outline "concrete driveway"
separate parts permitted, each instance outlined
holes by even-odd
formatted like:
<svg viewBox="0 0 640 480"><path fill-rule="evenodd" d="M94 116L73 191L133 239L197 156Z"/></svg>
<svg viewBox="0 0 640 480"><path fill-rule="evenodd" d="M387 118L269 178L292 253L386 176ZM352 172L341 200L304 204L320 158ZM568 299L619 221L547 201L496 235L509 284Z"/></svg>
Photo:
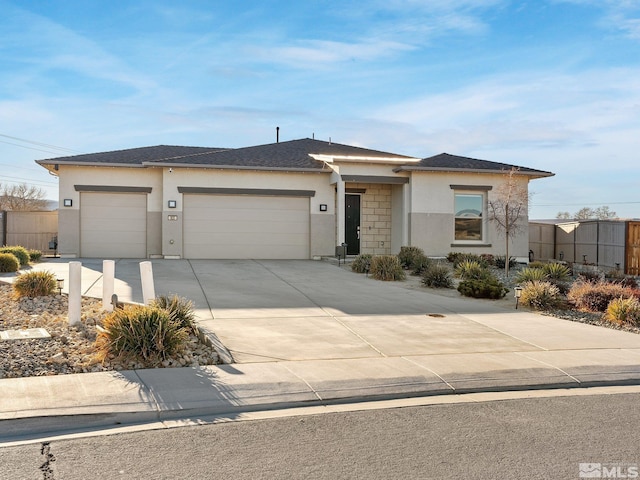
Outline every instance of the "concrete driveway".
<svg viewBox="0 0 640 480"><path fill-rule="evenodd" d="M580 358L579 351L598 349L605 357L621 362L639 363L640 336L548 317L522 310L506 309L498 302L437 295L426 289L406 289L401 283L377 281L326 262L308 261L230 260L153 260L153 270L157 294L177 293L194 301L201 328L221 341L237 363L319 360L353 360L350 364L356 368L359 362L390 357L405 357L429 370L437 362L438 370L454 363L465 362L469 354L484 354L493 367L508 370L514 360L530 362L533 369L559 349L573 351ZM138 260L118 260L116 264L116 290L122 299L142 302ZM101 297L101 260L83 259L83 294ZM58 276L64 276L69 262L57 259L36 265L37 269L55 270Z"/></svg>

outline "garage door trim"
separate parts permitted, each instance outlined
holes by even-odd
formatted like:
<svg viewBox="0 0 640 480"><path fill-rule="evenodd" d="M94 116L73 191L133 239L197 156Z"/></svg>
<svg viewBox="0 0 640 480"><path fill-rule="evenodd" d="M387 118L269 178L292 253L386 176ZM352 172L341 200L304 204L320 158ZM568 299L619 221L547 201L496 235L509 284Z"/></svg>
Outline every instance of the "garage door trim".
<svg viewBox="0 0 640 480"><path fill-rule="evenodd" d="M245 195L268 196L279 196L302 197L314 197L316 192L313 190L299 190L277 189L242 188L207 187L182 187L178 186L178 193L189 194L229 195Z"/></svg>
<svg viewBox="0 0 640 480"><path fill-rule="evenodd" d="M100 192L123 193L151 193L153 188L149 187L123 186L88 185L74 185L75 191L82 192Z"/></svg>

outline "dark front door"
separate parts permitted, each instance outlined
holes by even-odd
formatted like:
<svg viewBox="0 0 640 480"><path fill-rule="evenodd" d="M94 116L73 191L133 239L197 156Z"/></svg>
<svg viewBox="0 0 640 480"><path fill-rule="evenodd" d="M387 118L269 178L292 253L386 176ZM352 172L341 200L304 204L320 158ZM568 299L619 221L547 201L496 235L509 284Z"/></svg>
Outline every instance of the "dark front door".
<svg viewBox="0 0 640 480"><path fill-rule="evenodd" d="M361 196L353 194L345 194L345 241L347 244L347 255L358 255L360 252L360 210Z"/></svg>

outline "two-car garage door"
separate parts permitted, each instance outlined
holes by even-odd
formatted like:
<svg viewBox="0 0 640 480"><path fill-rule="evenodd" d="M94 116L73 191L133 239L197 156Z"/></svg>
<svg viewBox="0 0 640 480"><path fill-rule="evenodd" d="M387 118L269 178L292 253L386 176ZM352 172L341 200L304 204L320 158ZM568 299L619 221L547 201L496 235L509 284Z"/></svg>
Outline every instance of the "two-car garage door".
<svg viewBox="0 0 640 480"><path fill-rule="evenodd" d="M212 195L184 194L183 199L183 258L202 259L210 258L223 259L309 259L309 197L236 195Z"/></svg>

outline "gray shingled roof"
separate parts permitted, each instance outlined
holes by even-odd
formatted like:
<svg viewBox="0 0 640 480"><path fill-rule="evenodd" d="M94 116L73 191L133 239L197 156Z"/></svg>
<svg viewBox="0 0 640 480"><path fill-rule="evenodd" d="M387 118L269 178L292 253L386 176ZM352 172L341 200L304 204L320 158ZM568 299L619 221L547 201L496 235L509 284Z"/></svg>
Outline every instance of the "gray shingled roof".
<svg viewBox="0 0 640 480"><path fill-rule="evenodd" d="M358 156L378 158L412 158L400 155L368 149L311 139L302 139L269 144L228 150L173 160L168 163L177 164L189 164L219 166L255 167L260 168L324 169L324 162L316 160L309 155L314 154L319 154L339 156Z"/></svg>
<svg viewBox="0 0 640 480"><path fill-rule="evenodd" d="M233 149L209 147L192 147L163 145L56 158L36 161L41 165L70 164L80 165L87 164L146 166L157 165L170 166L191 165L238 168L324 170L325 163L315 159L309 155L316 154L331 156L382 158L390 158L401 161L406 158L407 164L398 166L394 171L439 171L443 170L484 172L509 170L514 167L522 173L537 177L553 176L553 173L501 163L453 155L445 153L423 159L416 163L413 157L307 138L297 140Z"/></svg>
<svg viewBox="0 0 640 480"><path fill-rule="evenodd" d="M220 151L225 149L210 147L196 147L180 146L158 145L159 146L144 147L113 151L78 155L41 160L36 161L42 165L49 165L58 163L91 164L117 164L142 165L144 162L166 160L216 151Z"/></svg>
<svg viewBox="0 0 640 480"><path fill-rule="evenodd" d="M554 174L550 172L539 170L508 164L484 160L461 156L452 155L447 153L443 153L423 159L419 162L408 166L402 166L395 170L423 170L427 171L434 170L474 171L480 172L485 171L503 171L515 168L521 173L539 177L544 176L553 176Z"/></svg>
<svg viewBox="0 0 640 480"><path fill-rule="evenodd" d="M44 166L59 163L92 164L169 165L193 165L227 167L278 169L302 169L323 170L324 162L313 159L309 154L320 154L340 156L361 156L365 157L407 159L413 158L396 154L363 148L311 139L301 139L270 144L233 149L168 146L163 145L157 146L56 158L37 161Z"/></svg>

